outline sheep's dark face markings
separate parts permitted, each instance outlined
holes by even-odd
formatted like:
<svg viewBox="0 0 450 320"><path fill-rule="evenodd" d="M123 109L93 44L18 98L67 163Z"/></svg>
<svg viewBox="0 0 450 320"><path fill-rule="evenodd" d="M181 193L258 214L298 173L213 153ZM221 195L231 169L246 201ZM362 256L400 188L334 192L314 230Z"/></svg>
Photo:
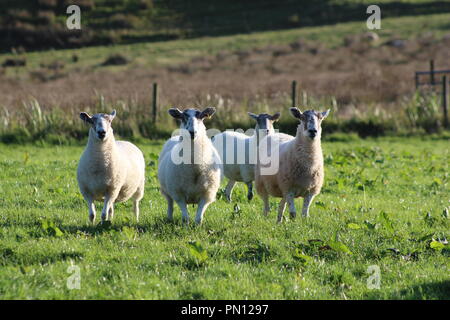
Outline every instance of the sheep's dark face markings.
<svg viewBox="0 0 450 320"><path fill-rule="evenodd" d="M303 113L303 118L302 122L304 126L304 130L307 136L308 136L312 139L314 139L317 135L320 130L321 130L320 125L320 121L318 115L315 111L311 111L309 110Z"/></svg>
<svg viewBox="0 0 450 320"><path fill-rule="evenodd" d="M108 136L112 134L113 131L111 125L112 121L116 114L115 110L110 114L106 114L102 113L96 114L91 117L86 113L81 113L80 116L81 119L91 124L91 128L94 132L96 137L101 141L104 141Z"/></svg>
<svg viewBox="0 0 450 320"><path fill-rule="evenodd" d="M215 112L214 108L209 107L202 111L195 109L187 109L182 112L176 108L169 109L169 114L173 117L181 120L181 124L180 129L185 130L190 134L191 139L195 139L195 137L201 134L206 133L206 128L203 121L206 117L211 117Z"/></svg>
<svg viewBox="0 0 450 320"><path fill-rule="evenodd" d="M296 108L291 108L291 112L293 116L300 120L300 127L302 130L302 135L306 136L313 140L318 136L320 140L321 132L321 123L324 118L329 114L329 110L322 112L317 112L313 110L308 110L302 113Z"/></svg>
<svg viewBox="0 0 450 320"><path fill-rule="evenodd" d="M256 130L263 130L264 134L268 134L274 131L273 123L279 119L281 113L277 113L273 115L265 114L261 114L257 115L249 112L249 116L253 118L256 122Z"/></svg>
<svg viewBox="0 0 450 320"><path fill-rule="evenodd" d="M200 118L201 112L198 110L192 109L188 109L184 111L183 110L181 121L182 121L181 128L186 130L190 133L191 139L195 139L195 138L198 134L200 132L206 131L205 127L203 123L203 119Z"/></svg>

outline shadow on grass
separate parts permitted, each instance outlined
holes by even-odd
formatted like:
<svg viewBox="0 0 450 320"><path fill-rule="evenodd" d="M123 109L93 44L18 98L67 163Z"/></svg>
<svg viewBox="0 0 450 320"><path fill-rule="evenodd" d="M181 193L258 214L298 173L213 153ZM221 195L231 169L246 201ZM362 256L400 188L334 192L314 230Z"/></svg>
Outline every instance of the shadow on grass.
<svg viewBox="0 0 450 320"><path fill-rule="evenodd" d="M41 265L45 265L63 261L77 261L83 259L84 253L79 251L45 252L40 252L33 254L26 253L25 254L18 252L14 249L6 247L8 248L0 248L0 266L13 265L20 266Z"/></svg>
<svg viewBox="0 0 450 320"><path fill-rule="evenodd" d="M94 225L66 225L62 228L65 234L69 234L76 235L81 233L89 236L93 236L123 231L124 228L131 228L135 229L140 233L149 233L154 237L160 239L170 239L184 236L190 230L194 229L195 225L191 223L189 226L185 226L181 221L181 219L174 219L173 223L163 216L162 216L151 219L154 221L139 222L137 223L131 219L113 220L112 222L108 221L99 223Z"/></svg>
<svg viewBox="0 0 450 320"><path fill-rule="evenodd" d="M445 281L425 283L412 286L406 289L404 289L393 291L389 297L389 299L421 300L450 300L450 280L445 280ZM368 299L375 299L386 298L386 296L374 291L369 293L366 297Z"/></svg>

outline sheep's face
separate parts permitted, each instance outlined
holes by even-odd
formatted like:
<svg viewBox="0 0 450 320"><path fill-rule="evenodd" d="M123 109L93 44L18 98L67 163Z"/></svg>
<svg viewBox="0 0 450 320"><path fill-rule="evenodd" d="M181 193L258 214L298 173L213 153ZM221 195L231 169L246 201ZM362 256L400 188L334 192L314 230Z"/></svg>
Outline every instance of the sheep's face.
<svg viewBox="0 0 450 320"><path fill-rule="evenodd" d="M93 132L93 136L97 138L100 141L106 141L109 136L113 135L113 130L111 126L112 121L116 114L115 110L110 114L105 114L101 113L93 115L92 117L88 114L84 112L80 113L80 118L91 125L91 129Z"/></svg>
<svg viewBox="0 0 450 320"><path fill-rule="evenodd" d="M204 118L210 118L215 112L215 108L209 107L202 111L195 109L187 109L181 112L178 108L173 108L169 109L169 114L176 119L181 120L181 124L180 129L185 130L190 133L191 139L195 139L198 135L206 134L206 128L203 122Z"/></svg>
<svg viewBox="0 0 450 320"><path fill-rule="evenodd" d="M263 133L266 135L270 133L273 133L274 131L273 123L279 120L281 114L278 112L273 115L265 114L259 114L257 115L250 112L248 112L248 115L256 121L256 125L255 129L257 133Z"/></svg>
<svg viewBox="0 0 450 320"><path fill-rule="evenodd" d="M300 120L300 124L298 128L302 135L308 137L312 140L316 139L316 138L320 139L321 135L321 123L328 115L330 110L323 112L319 112L312 110L308 110L302 113L298 108L290 108L291 114L296 118Z"/></svg>

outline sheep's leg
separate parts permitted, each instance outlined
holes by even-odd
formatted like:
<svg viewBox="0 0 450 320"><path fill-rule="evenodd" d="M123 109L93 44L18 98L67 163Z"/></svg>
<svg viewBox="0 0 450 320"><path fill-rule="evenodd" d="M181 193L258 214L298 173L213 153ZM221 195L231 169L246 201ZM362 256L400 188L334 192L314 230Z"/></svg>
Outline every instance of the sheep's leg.
<svg viewBox="0 0 450 320"><path fill-rule="evenodd" d="M89 214L89 219L92 224L94 224L96 215L95 205L93 200L92 199L88 199L87 202L88 202Z"/></svg>
<svg viewBox="0 0 450 320"><path fill-rule="evenodd" d="M297 218L296 217L296 211L294 199L295 199L293 193L289 192L286 196L286 200L289 206L290 216L293 219Z"/></svg>
<svg viewBox="0 0 450 320"><path fill-rule="evenodd" d="M245 183L247 184L248 192L247 197L249 201L252 200L253 196L253 185L252 181Z"/></svg>
<svg viewBox="0 0 450 320"><path fill-rule="evenodd" d="M225 190L226 196L228 202L231 202L231 196L234 186L236 182L237 181L231 180L230 179L227 185Z"/></svg>
<svg viewBox="0 0 450 320"><path fill-rule="evenodd" d="M286 206L286 199L283 197L280 202L279 204L278 213L278 218L277 222L280 223L282 222L283 216L284 211Z"/></svg>
<svg viewBox="0 0 450 320"><path fill-rule="evenodd" d="M173 199L167 196L166 198L167 200L168 205L167 212L167 217L169 221L173 221Z"/></svg>
<svg viewBox="0 0 450 320"><path fill-rule="evenodd" d="M113 206L114 205L115 197L110 196L106 195L108 196L105 196L104 205L102 212L102 217L101 215L102 221L104 221L108 220L108 214Z"/></svg>
<svg viewBox="0 0 450 320"><path fill-rule="evenodd" d="M265 195L261 195L262 199L264 203L264 215L267 216L268 216L269 212L270 212L270 208L269 197L267 194L263 194Z"/></svg>
<svg viewBox="0 0 450 320"><path fill-rule="evenodd" d="M137 223L139 220L139 213L140 215L139 204L140 200L136 199L134 199L133 204L133 209L135 214L136 220Z"/></svg>
<svg viewBox="0 0 450 320"><path fill-rule="evenodd" d="M140 211L140 207L139 207L141 199L143 198L144 192L144 181L142 181L141 185L137 190L133 197L134 201L133 204L133 208L136 219L136 222L140 221L139 220Z"/></svg>
<svg viewBox="0 0 450 320"><path fill-rule="evenodd" d="M177 203L180 208L182 212L182 221L187 224L189 224L189 216L186 203L185 201L177 201Z"/></svg>
<svg viewBox="0 0 450 320"><path fill-rule="evenodd" d="M196 216L196 221L197 225L200 225L202 222L204 213L209 205L210 203L205 200L206 199L201 199L198 205Z"/></svg>
<svg viewBox="0 0 450 320"><path fill-rule="evenodd" d="M112 221L112 220L114 216L114 207L112 206L110 206L108 213L108 220Z"/></svg>
<svg viewBox="0 0 450 320"><path fill-rule="evenodd" d="M312 194L309 194L305 197L304 198L302 212L302 216L304 217L308 217L309 215L309 208L313 199L316 196Z"/></svg>

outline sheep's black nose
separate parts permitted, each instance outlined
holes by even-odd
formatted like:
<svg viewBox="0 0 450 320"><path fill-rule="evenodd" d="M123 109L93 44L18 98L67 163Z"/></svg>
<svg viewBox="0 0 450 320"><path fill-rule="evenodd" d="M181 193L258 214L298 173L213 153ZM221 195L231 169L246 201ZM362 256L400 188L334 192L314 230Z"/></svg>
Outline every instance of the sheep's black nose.
<svg viewBox="0 0 450 320"><path fill-rule="evenodd" d="M312 139L313 138L317 135L317 130L315 129L310 129L309 131L308 129L309 135Z"/></svg>
<svg viewBox="0 0 450 320"><path fill-rule="evenodd" d="M105 137L106 133L104 130L99 130L97 133L98 137L101 139L103 139Z"/></svg>

